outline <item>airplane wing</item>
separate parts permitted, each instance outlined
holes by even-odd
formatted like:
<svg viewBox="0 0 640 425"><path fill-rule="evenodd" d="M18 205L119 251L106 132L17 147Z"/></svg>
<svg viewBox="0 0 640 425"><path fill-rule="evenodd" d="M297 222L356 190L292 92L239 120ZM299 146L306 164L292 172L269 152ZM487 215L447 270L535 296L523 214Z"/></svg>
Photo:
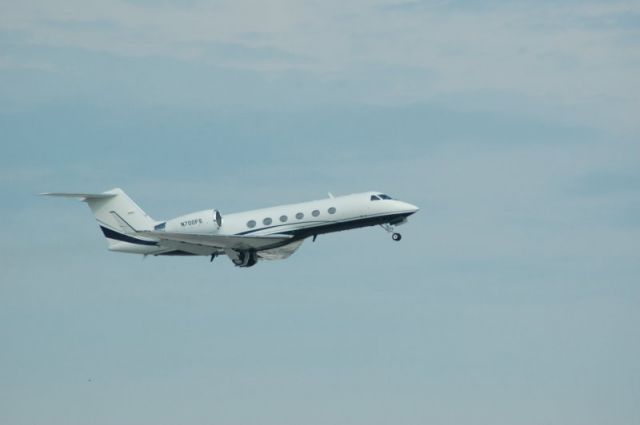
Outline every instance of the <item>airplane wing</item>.
<svg viewBox="0 0 640 425"><path fill-rule="evenodd" d="M259 252L259 257L266 260L278 260L285 259L292 255L302 244L305 240L301 239L279 247L271 249L265 250Z"/></svg>
<svg viewBox="0 0 640 425"><path fill-rule="evenodd" d="M222 249L247 250L263 250L277 247L287 243L293 236L287 235L253 236L229 235L192 234L157 231L140 231L135 232L140 236L156 239L160 241L164 240L169 241L217 248Z"/></svg>

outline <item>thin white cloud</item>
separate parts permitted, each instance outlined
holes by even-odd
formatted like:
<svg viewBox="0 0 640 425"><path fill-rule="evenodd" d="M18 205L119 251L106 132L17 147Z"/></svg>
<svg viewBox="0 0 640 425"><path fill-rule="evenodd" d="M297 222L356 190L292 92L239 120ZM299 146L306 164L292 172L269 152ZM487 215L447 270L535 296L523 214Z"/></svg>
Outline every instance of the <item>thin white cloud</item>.
<svg viewBox="0 0 640 425"><path fill-rule="evenodd" d="M640 31L632 26L615 24L624 16L640 16L640 3L625 1L558 4L554 2L522 2L471 8L444 2L416 3L410 8L400 2L374 1L300 3L287 0L272 2L217 2L209 3L146 5L117 1L105 3L74 0L62 4L46 1L13 4L0 18L0 25L4 30L22 34L28 44L56 47L71 47L128 56L163 56L210 65L273 73L299 69L322 81L337 82L356 89L350 94L356 100L372 103L416 102L457 98L462 94L492 91L526 98L537 107L564 118L609 129L638 130L636 111L640 110L640 50L637 45ZM208 45L225 45L261 53L239 57L229 49L227 54L219 51L212 57ZM375 72L380 69L396 71L380 75ZM482 104L470 103L470 107L483 108ZM408 69L412 76L404 81Z"/></svg>

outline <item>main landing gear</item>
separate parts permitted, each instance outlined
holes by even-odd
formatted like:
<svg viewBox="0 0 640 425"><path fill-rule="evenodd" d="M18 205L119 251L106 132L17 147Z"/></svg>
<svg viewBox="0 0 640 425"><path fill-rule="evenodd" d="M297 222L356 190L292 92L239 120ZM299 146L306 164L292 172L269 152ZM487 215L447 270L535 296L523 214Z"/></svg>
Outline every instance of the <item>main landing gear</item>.
<svg viewBox="0 0 640 425"><path fill-rule="evenodd" d="M392 239L395 241L400 241L402 238L401 234L396 232L394 232L394 228L392 225L388 224L381 224L380 226L385 230L390 233L392 233Z"/></svg>

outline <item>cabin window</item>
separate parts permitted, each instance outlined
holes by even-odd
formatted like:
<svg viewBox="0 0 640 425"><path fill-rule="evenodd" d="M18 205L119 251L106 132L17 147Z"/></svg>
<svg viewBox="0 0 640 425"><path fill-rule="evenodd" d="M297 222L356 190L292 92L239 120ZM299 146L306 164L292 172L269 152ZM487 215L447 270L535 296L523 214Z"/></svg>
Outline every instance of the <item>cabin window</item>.
<svg viewBox="0 0 640 425"><path fill-rule="evenodd" d="M270 225L272 223L272 219L268 217L263 219L263 224L266 225Z"/></svg>
<svg viewBox="0 0 640 425"><path fill-rule="evenodd" d="M375 195L371 195L371 196L370 200L372 201L376 201L381 199L379 198Z"/></svg>
<svg viewBox="0 0 640 425"><path fill-rule="evenodd" d="M296 217L296 219L300 220L304 218L304 214L302 212L298 212L300 213L297 213L295 217Z"/></svg>
<svg viewBox="0 0 640 425"><path fill-rule="evenodd" d="M247 226L248 228L252 228L256 226L256 222L255 220L251 220L247 222Z"/></svg>
<svg viewBox="0 0 640 425"><path fill-rule="evenodd" d="M286 215L281 215L283 216L280 216L279 220L284 223L285 222L289 219L288 218Z"/></svg>
<svg viewBox="0 0 640 425"><path fill-rule="evenodd" d="M318 210L313 210L312 212L312 216L314 217L318 217L320 213L320 211Z"/></svg>
<svg viewBox="0 0 640 425"><path fill-rule="evenodd" d="M335 207L331 207L328 209L328 213L330 214L334 214L336 213L336 209Z"/></svg>

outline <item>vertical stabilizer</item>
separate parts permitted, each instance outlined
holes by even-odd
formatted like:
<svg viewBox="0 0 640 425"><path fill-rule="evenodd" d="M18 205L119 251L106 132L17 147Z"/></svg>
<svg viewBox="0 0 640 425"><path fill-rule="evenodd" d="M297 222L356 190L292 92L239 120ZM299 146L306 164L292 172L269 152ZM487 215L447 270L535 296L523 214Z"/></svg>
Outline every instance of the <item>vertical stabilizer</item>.
<svg viewBox="0 0 640 425"><path fill-rule="evenodd" d="M105 224L114 229L121 229L121 222L117 219L117 215L131 227L137 230L152 230L155 221L148 215L120 188L116 188L105 192L100 195L112 195L108 198L87 196L84 200L92 211L97 221L102 224Z"/></svg>
<svg viewBox="0 0 640 425"><path fill-rule="evenodd" d="M120 188L115 188L99 194L81 193L45 193L41 195L78 199L87 203L107 240L110 249L119 251L144 253L149 247L157 245L157 241L134 237L135 231L146 230L152 230L156 222L148 215Z"/></svg>

